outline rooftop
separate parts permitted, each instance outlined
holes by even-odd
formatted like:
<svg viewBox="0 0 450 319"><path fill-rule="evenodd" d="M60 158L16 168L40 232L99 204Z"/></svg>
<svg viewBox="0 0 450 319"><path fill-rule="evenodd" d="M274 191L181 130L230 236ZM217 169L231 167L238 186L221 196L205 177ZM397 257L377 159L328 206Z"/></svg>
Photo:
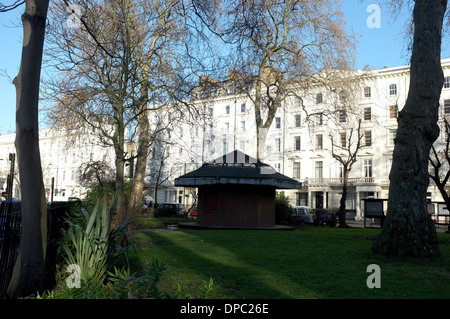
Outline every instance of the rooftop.
<svg viewBox="0 0 450 319"><path fill-rule="evenodd" d="M237 150L216 159L209 163L205 163L200 168L175 179L175 186L183 186L194 187L210 185L243 185L270 186L279 189L301 189L301 183L278 172L270 166Z"/></svg>

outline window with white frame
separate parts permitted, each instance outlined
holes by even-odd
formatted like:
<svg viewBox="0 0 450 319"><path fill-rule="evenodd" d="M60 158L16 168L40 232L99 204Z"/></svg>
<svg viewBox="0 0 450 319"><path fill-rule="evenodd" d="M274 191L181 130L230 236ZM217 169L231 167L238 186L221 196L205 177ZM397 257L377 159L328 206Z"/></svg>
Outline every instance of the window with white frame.
<svg viewBox="0 0 450 319"><path fill-rule="evenodd" d="M387 157L386 160L386 176L389 176L391 169L392 165L392 161L393 161L392 157Z"/></svg>
<svg viewBox="0 0 450 319"><path fill-rule="evenodd" d="M299 136L295 136L294 139L294 151L300 151L301 145L301 137Z"/></svg>
<svg viewBox="0 0 450 319"><path fill-rule="evenodd" d="M450 99L448 100L444 100L444 114L450 114Z"/></svg>
<svg viewBox="0 0 450 319"><path fill-rule="evenodd" d="M321 161L316 161L315 164L315 178L323 178L323 162Z"/></svg>
<svg viewBox="0 0 450 319"><path fill-rule="evenodd" d="M396 96L397 94L397 84L390 84L389 87L389 95L392 96Z"/></svg>
<svg viewBox="0 0 450 319"><path fill-rule="evenodd" d="M321 134L317 134L316 137L316 141L315 139L316 144L315 146L316 150L322 150L323 148L323 135Z"/></svg>
<svg viewBox="0 0 450 319"><path fill-rule="evenodd" d="M347 99L347 93L343 90L342 89L339 95L339 100L341 103L345 103Z"/></svg>
<svg viewBox="0 0 450 319"><path fill-rule="evenodd" d="M300 114L296 114L295 117L295 127L301 127L301 116Z"/></svg>
<svg viewBox="0 0 450 319"><path fill-rule="evenodd" d="M230 105L228 105L225 107L226 113L226 114L230 114Z"/></svg>
<svg viewBox="0 0 450 319"><path fill-rule="evenodd" d="M209 155L213 155L214 151L212 144L213 143L208 143L208 151Z"/></svg>
<svg viewBox="0 0 450 319"><path fill-rule="evenodd" d="M245 153L245 147L246 143L245 140L240 140L239 143L240 151L244 153Z"/></svg>
<svg viewBox="0 0 450 319"><path fill-rule="evenodd" d="M229 122L226 122L224 125L224 132L225 134L229 134L230 130L230 127Z"/></svg>
<svg viewBox="0 0 450 319"><path fill-rule="evenodd" d="M308 193L302 193L298 192L297 194L296 192L296 205L299 206L308 206Z"/></svg>
<svg viewBox="0 0 450 319"><path fill-rule="evenodd" d="M345 123L346 121L346 112L345 110L341 110L340 112L339 110L339 122L341 123Z"/></svg>
<svg viewBox="0 0 450 319"><path fill-rule="evenodd" d="M240 124L240 126L241 132L245 132L245 121L241 121Z"/></svg>
<svg viewBox="0 0 450 319"><path fill-rule="evenodd" d="M314 120L314 124L317 125L323 125L323 113L317 113L316 115L315 113Z"/></svg>
<svg viewBox="0 0 450 319"><path fill-rule="evenodd" d="M372 159L365 159L364 162L364 177L368 178L373 177L372 163Z"/></svg>
<svg viewBox="0 0 450 319"><path fill-rule="evenodd" d="M278 129L282 128L281 127L281 119L280 117L276 117L275 120L275 127Z"/></svg>
<svg viewBox="0 0 450 319"><path fill-rule="evenodd" d="M372 144L372 131L370 130L365 130L364 132L364 136L365 146L371 146Z"/></svg>
<svg viewBox="0 0 450 319"><path fill-rule="evenodd" d="M293 165L293 178L296 179L300 179L300 162L294 162Z"/></svg>
<svg viewBox="0 0 450 319"><path fill-rule="evenodd" d="M366 121L370 121L371 119L371 107L365 107L364 110L364 120Z"/></svg>
<svg viewBox="0 0 450 319"><path fill-rule="evenodd" d="M247 104L243 103L241 105L241 113L245 113L246 111L246 105Z"/></svg>
<svg viewBox="0 0 450 319"><path fill-rule="evenodd" d="M394 146L394 140L396 136L397 130L398 129L389 129L388 132L388 138L387 145L390 146Z"/></svg>
<svg viewBox="0 0 450 319"><path fill-rule="evenodd" d="M323 102L323 97L322 93L318 93L316 96L316 104L324 103Z"/></svg>
<svg viewBox="0 0 450 319"><path fill-rule="evenodd" d="M364 97L366 98L370 98L371 96L371 87L367 86L365 87L364 88Z"/></svg>
<svg viewBox="0 0 450 319"><path fill-rule="evenodd" d="M341 132L340 135L340 145L342 148L346 148L347 146L347 136L346 132Z"/></svg>
<svg viewBox="0 0 450 319"><path fill-rule="evenodd" d="M444 78L444 89L446 89L450 88L450 76L448 76Z"/></svg>
<svg viewBox="0 0 450 319"><path fill-rule="evenodd" d="M398 117L398 106L396 105L392 105L390 106L389 107L389 118L394 119Z"/></svg>
<svg viewBox="0 0 450 319"><path fill-rule="evenodd" d="M222 142L223 150L223 155L227 154L228 152L228 142L226 138L224 138Z"/></svg>
<svg viewBox="0 0 450 319"><path fill-rule="evenodd" d="M281 152L281 138L275 138L275 152Z"/></svg>

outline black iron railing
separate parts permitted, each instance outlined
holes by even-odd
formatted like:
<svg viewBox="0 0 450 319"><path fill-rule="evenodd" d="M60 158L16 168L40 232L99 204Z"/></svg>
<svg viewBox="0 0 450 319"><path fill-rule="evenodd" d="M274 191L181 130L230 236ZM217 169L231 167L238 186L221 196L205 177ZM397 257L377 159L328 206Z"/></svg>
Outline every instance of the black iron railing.
<svg viewBox="0 0 450 319"><path fill-rule="evenodd" d="M13 268L19 251L20 243L21 219L20 206L20 202L13 202L5 201L1 203L0 212L0 298L4 298L6 295L7 288L12 275Z"/></svg>

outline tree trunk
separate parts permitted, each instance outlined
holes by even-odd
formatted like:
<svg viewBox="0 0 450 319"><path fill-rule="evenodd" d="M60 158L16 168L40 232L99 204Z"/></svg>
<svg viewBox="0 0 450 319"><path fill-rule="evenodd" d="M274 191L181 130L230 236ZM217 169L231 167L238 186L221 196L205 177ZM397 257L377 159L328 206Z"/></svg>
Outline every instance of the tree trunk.
<svg viewBox="0 0 450 319"><path fill-rule="evenodd" d="M263 161L264 159L265 154L264 153L265 145L268 132L268 128L264 127L257 127L257 159Z"/></svg>
<svg viewBox="0 0 450 319"><path fill-rule="evenodd" d="M49 0L27 0L24 14L22 15L23 29L23 44L20 71L14 81L16 88L16 147L22 197L21 202L21 214L22 224L19 255L15 264L12 277L7 290L8 297L14 298L35 293L44 288L45 257L47 229L47 214L39 147L39 130L38 123L39 89L42 58L45 33L46 20Z"/></svg>
<svg viewBox="0 0 450 319"><path fill-rule="evenodd" d="M350 227L346 224L346 201L348 190L348 181L349 171L345 169L344 173L343 182L343 190L342 195L340 201L340 206L338 214L339 224L339 228L346 228Z"/></svg>
<svg viewBox="0 0 450 319"><path fill-rule="evenodd" d="M150 125L149 122L147 112L144 111L140 114L138 122L139 137L135 173L130 195L128 207L128 214L133 215L141 212L142 208L143 196L143 192L146 173L147 159L149 151L149 141L150 143L149 134Z"/></svg>
<svg viewBox="0 0 450 319"><path fill-rule="evenodd" d="M416 0L414 11L414 40L411 61L409 94L404 108L399 114L393 161L390 176L390 186L387 216L382 230L375 240L372 248L373 252L389 256L399 256L430 257L439 255L438 244L435 228L427 211L426 191L429 183L428 160L432 144L439 135L438 118L439 100L443 83L443 73L440 60L443 19L447 5L447 0Z"/></svg>
<svg viewBox="0 0 450 319"><path fill-rule="evenodd" d="M127 218L125 198L124 187L125 153L124 149L125 145L125 140L123 122L123 112L118 111L116 115L116 136L114 140L115 154L116 173L115 180L115 196L117 196L116 213L116 222L120 223Z"/></svg>

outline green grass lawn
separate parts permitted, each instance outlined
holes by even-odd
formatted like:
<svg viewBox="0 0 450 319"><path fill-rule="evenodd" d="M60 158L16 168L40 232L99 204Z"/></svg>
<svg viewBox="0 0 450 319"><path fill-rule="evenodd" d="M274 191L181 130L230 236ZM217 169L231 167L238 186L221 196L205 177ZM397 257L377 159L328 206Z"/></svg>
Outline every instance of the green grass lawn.
<svg viewBox="0 0 450 319"><path fill-rule="evenodd" d="M160 289L175 290L178 283L195 298L203 281L208 281L211 276L215 285L214 298L222 299L235 298L275 299L376 298L450 298L450 235L438 234L444 243L439 246L443 256L441 260L391 259L371 253L372 238L378 233L380 229L341 229L326 227L303 226L293 231L208 230L150 231L136 233L136 238L140 246L135 253L129 252L133 271L140 273L155 257L160 261L166 263L167 268L160 283ZM369 289L366 284L369 274L366 267L371 264L378 264L381 269L381 289Z"/></svg>
<svg viewBox="0 0 450 319"><path fill-rule="evenodd" d="M186 222L195 221L190 219L181 217L165 217L153 218L149 218L144 215L139 215L136 219L135 226L139 229L154 229L165 228L169 225L173 224L177 224L180 222Z"/></svg>

